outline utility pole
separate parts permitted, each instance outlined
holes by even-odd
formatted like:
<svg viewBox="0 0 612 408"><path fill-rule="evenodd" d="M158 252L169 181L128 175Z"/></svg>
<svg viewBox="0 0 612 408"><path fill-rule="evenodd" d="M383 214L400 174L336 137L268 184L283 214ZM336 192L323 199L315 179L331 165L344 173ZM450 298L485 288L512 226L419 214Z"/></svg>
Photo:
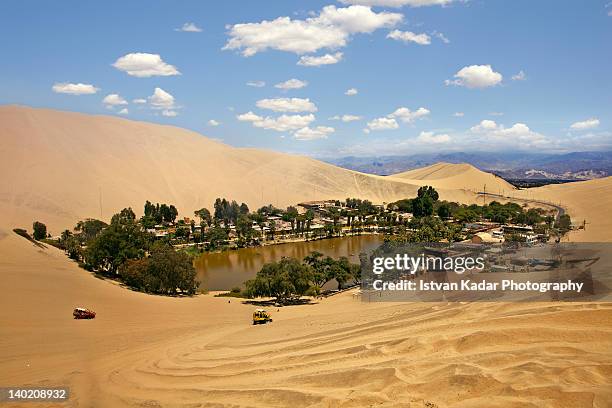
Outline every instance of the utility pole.
<svg viewBox="0 0 612 408"><path fill-rule="evenodd" d="M487 205L486 204L486 185L485 183L484 188L483 193L484 191L483 198L483 206Z"/></svg>

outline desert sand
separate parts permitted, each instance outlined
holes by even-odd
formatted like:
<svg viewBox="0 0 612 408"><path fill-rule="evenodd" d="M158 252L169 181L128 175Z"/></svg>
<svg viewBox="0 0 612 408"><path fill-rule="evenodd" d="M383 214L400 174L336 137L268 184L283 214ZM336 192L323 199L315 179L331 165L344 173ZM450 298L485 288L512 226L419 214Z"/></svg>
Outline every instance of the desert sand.
<svg viewBox="0 0 612 408"><path fill-rule="evenodd" d="M485 191L506 196L516 188L501 178L489 173L482 171L471 165L466 163L454 164L441 162L426 167L412 170L392 175L387 177L394 178L398 178L410 183L419 185L426 184L442 189L455 189L470 190L477 193Z"/></svg>
<svg viewBox="0 0 612 408"><path fill-rule="evenodd" d="M108 219L113 212L131 204L138 211L146 199L177 203L182 213L210 204L217 195L247 201L252 207L271 201L280 206L312 198L367 197L378 202L413 196L419 185L433 183L422 177L420 182L375 177L330 166L315 160L255 149L237 149L207 139L191 131L127 120L28 108L0 107L0 385L70 386L72 407L609 407L612 400L612 304L606 303L363 303L350 292L303 306L272 309L274 323L265 326L251 326L253 306L207 295L183 299L138 294L110 282L98 279L68 260L60 250L38 248L10 231L14 226L30 227L34 217L48 223L54 233L92 215ZM612 178L530 190L538 199L560 202L577 216L589 217L581 238L609 241ZM440 189L443 198L468 202L477 196L466 190ZM96 320L73 321L71 313L75 306L89 307L97 311ZM459 181L455 188L477 186L470 179Z"/></svg>
<svg viewBox="0 0 612 408"><path fill-rule="evenodd" d="M73 397L65 407L163 407L226 406L263 407L341 406L482 407L608 407L612 397L612 304L560 303L363 303L349 292L310 305L272 309L274 323L263 326L252 326L249 318L254 306L207 295L184 299L151 296L133 292L87 274L54 248L42 250L13 234L1 240L0 277L3 288L11 288L0 297L0 383L4 385L69 386ZM98 312L96 320L80 321L71 319L71 308L83 304Z"/></svg>
<svg viewBox="0 0 612 408"><path fill-rule="evenodd" d="M571 241L594 242L612 242L612 219L611 215L612 207L612 177L573 183L547 186L514 192L513 195L534 200L542 200L555 203L565 208L572 218L572 224L581 225L586 221L584 230L572 231L569 236Z"/></svg>
<svg viewBox="0 0 612 408"><path fill-rule="evenodd" d="M253 209L270 203L283 208L305 200L357 197L382 202L414 196L419 186L404 182L342 169L310 158L257 149L236 148L220 143L188 130L106 116L99 116L4 105L0 110L0 136L2 140L0 168L0 216L11 226L31 227L32 219L40 219L56 234L80 220L89 217L107 220L123 208L131 206L137 214L141 214L145 200L165 202L176 205L181 216L192 216L194 210L204 207L210 208L218 196L247 203ZM444 198L468 201L474 197L474 193L452 189L439 191Z"/></svg>

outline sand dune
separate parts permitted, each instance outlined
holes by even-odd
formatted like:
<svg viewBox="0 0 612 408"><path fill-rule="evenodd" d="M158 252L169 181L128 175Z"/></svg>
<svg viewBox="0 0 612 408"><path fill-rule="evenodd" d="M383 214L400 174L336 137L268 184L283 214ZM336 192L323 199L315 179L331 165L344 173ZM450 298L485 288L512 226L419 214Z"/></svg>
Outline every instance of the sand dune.
<svg viewBox="0 0 612 408"><path fill-rule="evenodd" d="M69 227L78 219L89 216L106 218L127 204L139 210L146 199L172 202L187 213L223 194L254 206L269 202L284 205L311 198L341 198L352 195L380 202L413 195L419 185L437 183L443 198L466 202L476 199L468 190L494 177L462 165L464 179L456 178L458 167L413 173L409 178L375 177L345 170L310 159L254 149L235 149L182 129L111 118L26 108L0 107L0 175L0 287L5 289L0 297L0 385L70 386L72 394L69 407L194 407L198 406L301 407L409 406L414 407L608 407L612 398L612 305L593 303L526 303L422 304L362 303L348 293L308 306L283 308L274 314L274 324L254 327L249 323L253 306L210 296L176 299L136 293L89 275L54 248L39 249L8 230L21 224L28 227L35 217L57 229ZM518 196L562 202L576 217L586 216L590 223L581 238L592 232L603 240L611 240L609 218L612 178L511 193ZM89 306L99 313L94 321L74 321L70 311L77 306Z"/></svg>
<svg viewBox="0 0 612 408"><path fill-rule="evenodd" d="M569 240L583 242L612 242L612 219L609 215L612 210L612 177L580 182L552 185L542 187L519 190L501 178L489 173L484 172L469 164L460 164L438 163L433 165L393 175L388 177L395 179L400 179L410 184L421 185L432 185L441 190L454 188L467 190L471 192L483 192L485 184L487 193L501 195L507 198L491 196L489 200L493 199L501 201L506 201L514 199L521 199L521 203L533 201L556 204L564 208L572 218L573 222L576 226L580 225L586 220L587 224L584 230L572 231L569 235ZM533 202L532 206L541 206Z"/></svg>
<svg viewBox="0 0 612 408"><path fill-rule="evenodd" d="M250 325L251 306L205 295L190 299L175 299L134 293L89 275L52 248L40 250L14 235L0 239L0 252L11 256L0 258L0 284L11 289L0 296L0 383L70 387L73 396L67 407L175 407L214 406L258 407L398 406L423 407L608 407L612 397L612 304L575 303L449 303L363 303L347 292L314 305L273 309L274 324L263 326ZM70 312L75 305L88 305L99 313L93 321L72 321Z"/></svg>
<svg viewBox="0 0 612 408"><path fill-rule="evenodd" d="M501 178L490 173L484 172L471 165L466 163L456 164L440 162L426 167L412 170L392 175L387 177L398 179L402 179L410 183L420 185L428 184L437 188L450 189L459 189L470 190L478 192L486 191L499 194L507 194L516 188Z"/></svg>
<svg viewBox="0 0 612 408"><path fill-rule="evenodd" d="M515 196L538 200L543 200L556 203L566 209L572 218L573 225L581 225L586 221L585 229L572 232L569 238L574 241L593 242L612 242L612 218L610 214L612 210L612 176L600 179L557 185L551 185L514 192Z"/></svg>
<svg viewBox="0 0 612 408"><path fill-rule="evenodd" d="M45 221L53 234L73 226L80 219L91 217L107 220L123 207L130 206L139 214L146 200L174 203L182 215L189 215L203 206L211 207L216 197L225 197L243 201L253 208L270 203L282 207L306 200L335 198L358 197L381 203L414 196L421 185L432 185L437 188L442 199L467 203L476 202L486 183L488 192L528 198L527 194L537 195L541 199L562 203L576 219L585 217L585 211L593 221L586 234L578 234L576 239L612 239L606 232L611 222L603 213L612 207L611 178L595 181L532 189L527 193L516 190L502 179L466 164L442 163L386 177L374 176L339 168L310 158L257 149L234 148L184 129L117 118L12 106L0 107L0 153L4 159L0 163L0 227L5 233L15 227L30 227L33 220ZM595 194L598 200L589 200Z"/></svg>
<svg viewBox="0 0 612 408"><path fill-rule="evenodd" d="M3 142L0 148L3 159L0 163L0 227L30 226L34 218L44 221L55 234L86 217L107 219L122 208L130 205L138 214L146 200L174 203L181 214L189 216L195 210L204 206L211 207L216 197L225 197L245 202L254 208L271 203L282 207L306 200L334 198L358 197L383 202L414 196L418 186L403 181L368 175L340 168L309 158L264 150L233 148L184 129L109 117L12 106L0 107L0 136ZM448 199L473 200L472 193L450 189L440 194Z"/></svg>

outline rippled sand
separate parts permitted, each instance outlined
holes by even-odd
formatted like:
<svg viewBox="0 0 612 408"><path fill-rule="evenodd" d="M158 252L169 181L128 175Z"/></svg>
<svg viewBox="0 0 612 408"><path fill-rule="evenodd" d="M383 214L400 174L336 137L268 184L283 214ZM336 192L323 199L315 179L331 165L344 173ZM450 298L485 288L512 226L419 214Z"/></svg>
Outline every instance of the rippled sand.
<svg viewBox="0 0 612 408"><path fill-rule="evenodd" d="M12 254L0 261L0 284L11 289L0 300L0 384L12 385L68 385L73 392L68 407L194 407L221 406L300 407L304 406L517 407L608 407L612 401L612 304L532 303L413 304L363 303L350 292L310 305L272 309L274 323L263 326L252 326L249 318L254 306L206 295L190 299L173 299L134 293L85 273L54 249L40 250L20 238L10 236L0 241L0 251ZM93 321L72 321L71 309L79 304L96 310L99 316Z"/></svg>

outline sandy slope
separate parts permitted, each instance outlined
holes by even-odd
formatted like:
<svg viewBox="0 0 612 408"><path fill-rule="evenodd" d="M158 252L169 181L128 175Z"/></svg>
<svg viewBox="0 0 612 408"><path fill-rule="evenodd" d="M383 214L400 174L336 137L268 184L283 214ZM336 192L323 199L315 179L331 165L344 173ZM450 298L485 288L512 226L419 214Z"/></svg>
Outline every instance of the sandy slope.
<svg viewBox="0 0 612 408"><path fill-rule="evenodd" d="M180 129L119 119L4 106L0 113L0 283L0 385L70 386L74 395L67 407L253 406L270 407L302 406L521 407L608 407L612 399L612 304L539 304L363 304L347 293L311 306L284 308L275 313L273 325L251 327L251 306L208 296L185 299L174 299L138 294L91 276L53 248L42 250L10 232L10 228L40 218L54 228L66 228L84 216L100 216L100 199L102 195L102 219L128 204L140 209L145 199L175 202L183 212L209 203L220 194L257 205L269 201L279 205L312 198L357 196L382 201L414 194L417 186L409 182L359 174L308 159L271 152L232 148ZM593 231L609 241L610 178L603 180L531 190L539 198L559 202L589 219L586 235ZM94 321L75 321L70 317L73 306L93 307L99 314ZM442 197L467 202L475 196L463 190L441 189ZM435 179L421 178L418 184L440 182L451 188L451 176ZM468 187L468 180L453 187Z"/></svg>
<svg viewBox="0 0 612 408"><path fill-rule="evenodd" d="M0 156L0 224L30 227L33 219L44 221L56 233L86 217L107 219L122 208L130 205L138 213L147 199L175 204L181 213L188 216L203 206L211 207L217 196L245 202L254 208L270 203L280 207L311 199L358 197L380 202L413 196L417 187L407 183L350 171L304 157L262 150L233 148L184 129L109 117L3 105L0 109ZM471 194L450 190L447 195L468 200Z"/></svg>
<svg viewBox="0 0 612 408"><path fill-rule="evenodd" d="M471 165L466 163L456 164L440 162L426 167L412 170L392 175L387 177L402 179L411 183L420 185L425 184L431 185L437 188L452 189L460 189L471 190L475 192L482 192L485 188L489 192L500 194L507 194L516 188L501 178L489 173L484 172Z"/></svg>
<svg viewBox="0 0 612 408"><path fill-rule="evenodd" d="M612 241L612 176L607 178L557 185L552 185L516 192L516 196L525 197L531 199L544 200L557 203L566 209L572 218L572 223L578 225L586 221L586 229L572 232L570 238L576 241L608 242Z"/></svg>
<svg viewBox="0 0 612 408"><path fill-rule="evenodd" d="M70 386L73 396L67 407L200 407L225 406L258 407L399 406L422 407L608 407L612 397L612 304L529 303L415 304L363 303L347 293L311 306L287 307L274 312L274 324L252 327L249 319L253 306L208 296L186 299L174 299L134 293L85 273L54 249L40 250L14 235L0 239L0 252L9 256L0 258L0 285L7 290L0 299L0 385ZM70 312L75 305L88 305L99 312L94 321L72 321Z"/></svg>
<svg viewBox="0 0 612 408"><path fill-rule="evenodd" d="M586 229L572 232L569 237L572 241L593 242L612 242L612 218L609 214L612 210L612 177L588 181L554 185L522 190L518 190L503 179L482 171L469 164L460 164L438 163L433 165L389 176L394 179L400 179L411 184L422 185L431 185L440 189L463 189L474 192L482 192L485 184L488 193L502 195L506 197L547 202L562 206L571 215L574 225L582 224L583 220L587 221ZM491 197L500 201L506 201L500 198Z"/></svg>

